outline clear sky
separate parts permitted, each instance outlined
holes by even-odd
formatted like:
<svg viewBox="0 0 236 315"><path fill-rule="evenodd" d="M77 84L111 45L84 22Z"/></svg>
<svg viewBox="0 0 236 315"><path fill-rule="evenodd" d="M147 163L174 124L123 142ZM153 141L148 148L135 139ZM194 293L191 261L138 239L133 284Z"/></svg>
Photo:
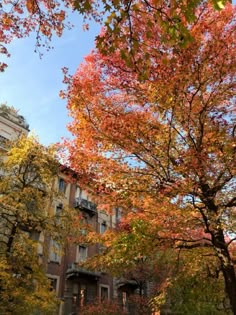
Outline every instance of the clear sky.
<svg viewBox="0 0 236 315"><path fill-rule="evenodd" d="M0 73L0 103L7 102L8 105L13 106L18 109L20 114L24 116L30 125L30 129L33 130L43 144L48 144L59 141L61 137L65 137L70 136L65 127L69 120L66 108L66 101L59 98L59 91L65 87L62 82L63 76L61 69L64 66L69 68L69 73L73 74L82 60L94 47L94 40L100 29L99 25L94 25L90 27L90 31L83 32L82 27L82 18L77 14L70 17L70 19L75 26L72 30L66 30L61 38L54 37L52 43L54 49L47 52L42 50L44 54L41 60L38 54L34 52L35 36L33 35L25 39L17 39L8 47L12 57L7 58L8 67L5 72Z"/></svg>

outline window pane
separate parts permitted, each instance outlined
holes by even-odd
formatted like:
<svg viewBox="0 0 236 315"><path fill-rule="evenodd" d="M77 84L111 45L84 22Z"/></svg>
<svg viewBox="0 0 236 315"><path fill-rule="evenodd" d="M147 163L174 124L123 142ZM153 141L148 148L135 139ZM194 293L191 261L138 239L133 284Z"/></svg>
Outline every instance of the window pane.
<svg viewBox="0 0 236 315"><path fill-rule="evenodd" d="M54 262L59 262L60 264L61 258L61 251L60 246L56 241L52 240L51 239L50 254L50 260Z"/></svg>
<svg viewBox="0 0 236 315"><path fill-rule="evenodd" d="M101 288L101 301L105 301L108 300L109 296L109 292L108 287L105 287L101 286L100 290Z"/></svg>
<svg viewBox="0 0 236 315"><path fill-rule="evenodd" d="M86 260L87 256L87 247L85 246L80 245L78 246L77 247L77 255L76 259L77 257L76 261L79 262Z"/></svg>
<svg viewBox="0 0 236 315"><path fill-rule="evenodd" d="M66 191L66 184L64 180L65 179L59 178L58 184L58 188L59 192L65 193Z"/></svg>
<svg viewBox="0 0 236 315"><path fill-rule="evenodd" d="M50 282L50 290L53 291L53 290L56 291L57 287L57 279L52 278L54 279L50 278L49 278Z"/></svg>
<svg viewBox="0 0 236 315"><path fill-rule="evenodd" d="M86 302L85 304L86 298L86 289L85 288L81 288L80 291L80 297L79 295L80 301L80 305L81 307L85 306Z"/></svg>
<svg viewBox="0 0 236 315"><path fill-rule="evenodd" d="M100 228L100 233L102 234L106 231L107 227L107 226L106 222L102 222L104 223L101 223Z"/></svg>
<svg viewBox="0 0 236 315"><path fill-rule="evenodd" d="M120 222L121 218L121 209L120 208L116 208L115 211L116 223L118 224Z"/></svg>

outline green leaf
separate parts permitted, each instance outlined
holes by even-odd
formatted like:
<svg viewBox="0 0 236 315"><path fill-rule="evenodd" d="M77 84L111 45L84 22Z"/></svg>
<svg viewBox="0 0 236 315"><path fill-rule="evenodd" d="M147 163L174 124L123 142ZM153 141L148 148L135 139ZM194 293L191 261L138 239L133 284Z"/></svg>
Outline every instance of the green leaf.
<svg viewBox="0 0 236 315"><path fill-rule="evenodd" d="M220 10L224 9L225 5L225 1L223 0L218 0L213 2L214 6L214 7L216 10Z"/></svg>

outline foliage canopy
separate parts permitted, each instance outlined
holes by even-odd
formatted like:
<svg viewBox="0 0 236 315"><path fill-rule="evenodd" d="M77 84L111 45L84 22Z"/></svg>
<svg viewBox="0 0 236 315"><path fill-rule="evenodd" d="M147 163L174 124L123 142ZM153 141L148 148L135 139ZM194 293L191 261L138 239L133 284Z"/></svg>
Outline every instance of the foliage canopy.
<svg viewBox="0 0 236 315"><path fill-rule="evenodd" d="M206 1L198 0L185 1L141 0L136 1L128 0L122 0L114 1L106 0L98 1L84 0L80 1L76 0L20 0L16 1L10 0L4 0L0 6L0 53L9 56L6 46L15 38L20 38L28 36L32 32L36 32L36 50L40 49L41 46L50 47L49 43L53 34L61 36L65 27L70 27L67 17L71 11L76 11L83 15L86 20L94 19L103 25L106 31L106 38L100 35L97 42L100 48L104 51L118 49L120 44L128 40L131 51L135 52L135 48L138 44L138 33L133 18L141 17L146 19L147 23L146 28L146 35L149 36L152 26L152 17L154 17L156 22L165 32L166 39L176 40L183 44L189 40L189 33L185 23L196 19L195 10L197 6ZM225 0L212 0L208 2L218 10L222 9L227 1ZM2 61L0 64L0 71L4 71L7 65ZM128 54L123 51L122 54L127 58ZM86 29L89 24L85 24Z"/></svg>
<svg viewBox="0 0 236 315"><path fill-rule="evenodd" d="M44 254L44 257L48 257L46 243L40 241L39 236L42 235L45 239L50 237L62 244L65 239L71 220L70 214L66 209L61 215L60 219L55 215L52 202L58 194L53 187L54 180L58 172L58 163L55 159L55 148L42 146L35 137L31 136L27 138L23 136L10 144L9 152L5 152L1 160L0 197L0 310L0 314L31 314L36 311L40 311L44 314L54 314L57 303L55 292L51 291L50 284L45 273L45 267L43 257L38 254ZM43 249L39 253L39 247Z"/></svg>
<svg viewBox="0 0 236 315"><path fill-rule="evenodd" d="M133 234L120 231L118 237L124 236L122 248L124 261L126 254L142 255L151 244L156 247L198 251L200 247L203 258L207 249L216 258L214 268L222 274L232 310L236 315L236 280L234 266L235 218L236 195L235 164L235 44L235 9L229 4L220 12L214 10L205 3L194 11L197 20L186 23L191 39L186 46L162 40L166 33L160 25L155 23L155 16L150 17L152 23L143 16L133 17L139 38L139 45L135 47L135 54L121 56L122 49L126 49L128 45L121 46L119 50L110 51L109 55L96 50L88 56L72 78L65 78L69 81L68 98L68 108L73 119L69 129L74 136L74 140L68 143L71 165L95 189L96 197L105 210L120 206L124 214L128 212L124 228L128 231L134 231L138 224L147 224L147 234ZM147 37L146 26L152 29ZM113 240L105 240L108 246ZM136 236L136 243L131 239ZM125 32L124 24L121 30Z"/></svg>

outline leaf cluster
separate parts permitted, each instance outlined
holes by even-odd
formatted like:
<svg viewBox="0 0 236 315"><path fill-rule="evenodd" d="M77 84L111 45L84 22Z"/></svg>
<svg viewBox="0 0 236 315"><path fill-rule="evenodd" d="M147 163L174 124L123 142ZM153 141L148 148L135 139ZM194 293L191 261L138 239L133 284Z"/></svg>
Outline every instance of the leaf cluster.
<svg viewBox="0 0 236 315"><path fill-rule="evenodd" d="M186 23L195 21L197 18L196 10L198 6L205 2L201 0L181 1L171 1L171 3L162 0L154 1L134 1L130 0L126 1L121 0L115 1L105 0L99 1L82 0L84 1L72 0L20 0L16 2L11 0L6 0L1 4L0 11L0 54L9 57L10 55L7 49L7 45L15 38L20 38L28 36L33 32L36 32L36 39L35 50L42 54L40 49L41 47L50 48L50 40L54 34L61 36L65 28L70 28L71 24L67 20L67 15L72 11L76 11L83 15L85 19L94 19L99 23L103 24L105 32L97 38L97 47L104 53L113 52L118 48L123 59L130 65L136 52L136 48L140 46L139 37L139 31L136 26L136 19L140 17L146 19L145 35L148 39L151 34L154 23L158 25L164 32L162 40L167 41L175 42L181 45L186 45L192 38L190 34ZM228 0L212 0L208 2L217 10L223 9ZM6 62L0 62L0 71L4 71L7 66ZM152 56L146 51L146 59ZM85 28L89 28L86 23Z"/></svg>
<svg viewBox="0 0 236 315"><path fill-rule="evenodd" d="M62 213L55 215L54 210L54 202L60 197L58 193L55 189L54 184L58 171L59 164L56 159L56 153L55 148L42 146L36 137L32 136L27 137L23 136L9 144L10 149L2 159L0 167L1 171L0 186L0 263L2 267L0 274L0 312L3 314L31 314L36 311L40 311L44 314L54 314L57 304L55 292L51 291L49 282L45 274L43 258L39 257L38 250L40 245L43 249L44 259L47 259L48 250L46 241L52 238L62 245L65 244L67 233L71 233L73 212L65 207ZM39 238L40 234L44 236L45 243L39 243Z"/></svg>
<svg viewBox="0 0 236 315"><path fill-rule="evenodd" d="M115 265L120 270L122 265L129 268L136 257L145 256L156 247L160 249L184 250L198 253L202 256L210 254L217 258L214 262L215 266L224 276L225 288L236 313L234 298L236 286L236 277L233 265L234 261L230 244L234 243L235 239L230 240L235 233L235 163L235 53L235 8L228 4L220 13L204 4L197 9L197 20L187 24L193 40L186 47L163 41L162 37L166 32L152 21L150 36L145 34L147 20L141 14L134 17L138 32L140 46L136 47L131 68L116 49L107 54L98 50L91 53L80 66L73 78L69 81L68 98L68 107L73 120L69 128L75 137L68 145L69 157L72 167L88 180L88 185L94 188L102 208L111 210L119 206L125 219L119 231L104 235L102 242L108 247L96 263L115 270ZM121 31L127 31L124 24ZM145 76L140 77L143 70Z"/></svg>

